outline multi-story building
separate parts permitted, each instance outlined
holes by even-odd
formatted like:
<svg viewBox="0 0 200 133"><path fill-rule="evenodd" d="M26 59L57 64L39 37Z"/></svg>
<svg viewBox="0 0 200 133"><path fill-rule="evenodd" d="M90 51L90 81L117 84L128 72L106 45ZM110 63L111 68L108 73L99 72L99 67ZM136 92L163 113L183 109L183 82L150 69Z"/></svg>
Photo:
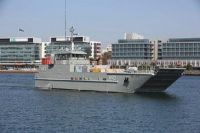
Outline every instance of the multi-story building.
<svg viewBox="0 0 200 133"><path fill-rule="evenodd" d="M92 50L90 58L97 59L101 57L101 42L93 41L90 42L91 48L91 52Z"/></svg>
<svg viewBox="0 0 200 133"><path fill-rule="evenodd" d="M122 39L117 41L119 42L117 43L113 43L112 46L112 58L109 62L110 65L119 66L125 65L134 66L138 66L146 64L150 64L149 65L155 60L154 57L154 42L151 41L147 39Z"/></svg>
<svg viewBox="0 0 200 133"><path fill-rule="evenodd" d="M47 45L45 49L47 55L52 53L53 52L63 50L69 50L73 49L71 47L71 43L70 38L72 37L67 36L66 38L64 37L54 37L50 38L50 44ZM81 50L87 53L87 57L91 56L92 51L91 50L90 41L89 37L83 36L74 36L73 38L74 46L74 50Z"/></svg>
<svg viewBox="0 0 200 133"><path fill-rule="evenodd" d="M92 64L98 64L98 65L102 64L101 55L101 42L94 41L90 41L91 49L91 54L90 59Z"/></svg>
<svg viewBox="0 0 200 133"><path fill-rule="evenodd" d="M22 38L0 38L0 64L11 64L9 65L18 64L36 64L40 63L40 59L42 55L41 50L41 39L39 38L27 37L29 38L20 37Z"/></svg>
<svg viewBox="0 0 200 133"><path fill-rule="evenodd" d="M97 64L101 64L102 60L106 64L117 66L127 66L125 65L134 66L149 65L156 62L158 66L167 67L184 67L189 64L195 67L200 67L200 38L178 38L170 39L166 41L151 41L148 39L143 39L143 37L137 34L126 34L124 39L120 39L117 43L113 43L107 50L105 56L100 59L101 55L101 42L90 41L89 37L83 36L73 36L74 46L74 50L81 50L87 53L87 56L91 59L92 63ZM29 37L9 38L0 38L0 66L6 66L20 64L38 64L41 62L41 58L44 58L45 56L57 51L64 50L71 50L71 37L54 37L50 38L50 42L41 42L40 38ZM112 59L110 59L110 55L112 55Z"/></svg>
<svg viewBox="0 0 200 133"><path fill-rule="evenodd" d="M46 54L48 53L47 48L50 44L50 42L42 42L41 51L41 58L45 58Z"/></svg>
<svg viewBox="0 0 200 133"><path fill-rule="evenodd" d="M101 59L100 61L101 53L101 42L94 41L90 41L90 38L86 36L74 36L73 38L74 46L74 50L79 50L83 51L87 53L87 57L91 59L92 62L94 62L94 64L101 64ZM52 53L53 52L63 50L71 50L71 39L73 39L69 36L65 37L67 38L63 37L54 37L50 38L50 43L44 43L45 47L44 51L45 55L48 55Z"/></svg>
<svg viewBox="0 0 200 133"><path fill-rule="evenodd" d="M169 66L174 67L180 66L181 67L187 66L189 64L193 66L194 67L200 67L200 38L175 38L173 39L169 39L169 40L165 42L161 42L161 40L158 44L158 57L157 64L158 66L169 67Z"/></svg>

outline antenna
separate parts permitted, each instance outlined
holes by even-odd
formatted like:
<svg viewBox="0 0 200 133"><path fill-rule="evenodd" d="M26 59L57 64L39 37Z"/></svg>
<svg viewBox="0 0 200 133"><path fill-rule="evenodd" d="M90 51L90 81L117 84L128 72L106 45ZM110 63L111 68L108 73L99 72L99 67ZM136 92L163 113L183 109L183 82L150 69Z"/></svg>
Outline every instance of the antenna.
<svg viewBox="0 0 200 133"><path fill-rule="evenodd" d="M66 10L66 0L65 1L65 44L67 40L66 35L66 31L67 33L66 28L66 13L67 15Z"/></svg>

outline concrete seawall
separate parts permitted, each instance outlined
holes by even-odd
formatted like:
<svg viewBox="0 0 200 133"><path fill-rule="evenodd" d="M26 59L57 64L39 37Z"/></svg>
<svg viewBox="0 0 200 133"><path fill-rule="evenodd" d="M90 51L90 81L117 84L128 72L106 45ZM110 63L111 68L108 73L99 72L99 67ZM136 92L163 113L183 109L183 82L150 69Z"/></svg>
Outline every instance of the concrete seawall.
<svg viewBox="0 0 200 133"><path fill-rule="evenodd" d="M200 76L200 70L184 70L186 71L182 74L189 76Z"/></svg>
<svg viewBox="0 0 200 133"><path fill-rule="evenodd" d="M37 73L39 71L35 70L0 70L0 74L3 73L28 73L26 74L31 73Z"/></svg>

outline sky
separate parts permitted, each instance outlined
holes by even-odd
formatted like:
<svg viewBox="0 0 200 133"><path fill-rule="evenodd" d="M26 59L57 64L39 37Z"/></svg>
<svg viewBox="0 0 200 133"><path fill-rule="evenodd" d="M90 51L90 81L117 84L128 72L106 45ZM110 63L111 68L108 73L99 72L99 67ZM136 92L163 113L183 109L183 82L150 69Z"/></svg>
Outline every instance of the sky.
<svg viewBox="0 0 200 133"><path fill-rule="evenodd" d="M131 32L140 34L149 39L165 39L179 37L200 37L200 0L67 0L67 13L66 17L68 30L72 25L75 27L75 31L80 35L89 36L91 40L100 41L105 45L115 42L119 39L123 38L125 32ZM26 37L30 36L39 37L44 41L49 41L49 38L55 36L64 36L65 29L64 26L65 11L64 0L0 0L0 37L20 37L24 36ZM19 28L23 29L25 32L19 32Z"/></svg>

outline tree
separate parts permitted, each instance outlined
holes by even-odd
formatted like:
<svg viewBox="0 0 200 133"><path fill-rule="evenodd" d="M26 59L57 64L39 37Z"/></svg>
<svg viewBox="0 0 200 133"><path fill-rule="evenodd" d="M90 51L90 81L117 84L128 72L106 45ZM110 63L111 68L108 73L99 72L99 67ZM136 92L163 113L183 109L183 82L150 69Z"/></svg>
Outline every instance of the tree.
<svg viewBox="0 0 200 133"><path fill-rule="evenodd" d="M192 70L193 67L192 66L189 62L186 67L187 70Z"/></svg>
<svg viewBox="0 0 200 133"><path fill-rule="evenodd" d="M111 55L112 55L111 51L107 51L109 52L105 52L102 56L102 63L103 65L107 65L107 62L110 58L111 60Z"/></svg>

